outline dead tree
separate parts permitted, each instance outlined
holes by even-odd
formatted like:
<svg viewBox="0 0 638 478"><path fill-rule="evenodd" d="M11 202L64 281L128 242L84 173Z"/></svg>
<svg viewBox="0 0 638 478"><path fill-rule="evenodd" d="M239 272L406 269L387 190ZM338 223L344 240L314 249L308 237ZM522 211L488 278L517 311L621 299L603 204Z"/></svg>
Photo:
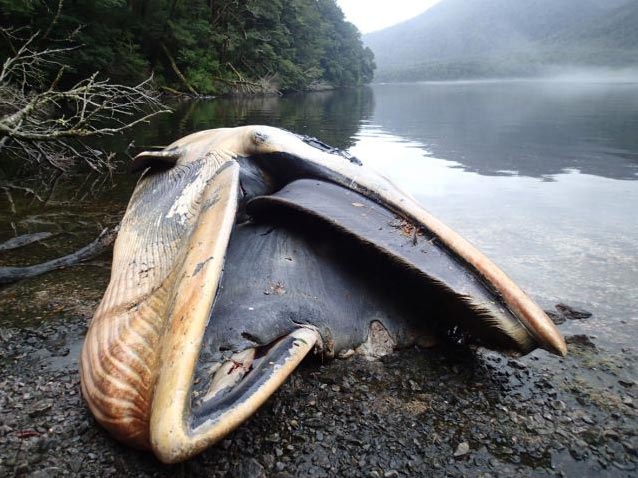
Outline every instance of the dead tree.
<svg viewBox="0 0 638 478"><path fill-rule="evenodd" d="M85 139L116 134L143 122L158 114L168 112L151 86L151 78L133 86L115 84L106 79L98 79L98 72L67 88L60 88L65 69L64 57L76 47L49 48L41 49L34 46L39 33L32 34L27 38L19 38L16 33L21 30L0 28L0 33L13 47L14 54L5 59L0 70L0 155L8 155L36 163L46 163L59 170L65 170L81 159L92 168L101 171L112 168L112 155L85 145ZM55 67L58 72L52 80L46 82L46 72Z"/></svg>

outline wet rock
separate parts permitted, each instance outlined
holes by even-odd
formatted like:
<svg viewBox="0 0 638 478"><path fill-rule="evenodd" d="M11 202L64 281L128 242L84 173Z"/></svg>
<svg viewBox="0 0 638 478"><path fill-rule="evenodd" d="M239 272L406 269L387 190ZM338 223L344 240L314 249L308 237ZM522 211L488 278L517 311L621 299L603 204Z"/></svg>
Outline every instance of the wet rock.
<svg viewBox="0 0 638 478"><path fill-rule="evenodd" d="M75 457L70 459L69 462L69 467L73 473L78 473L82 467L82 466L84 459L79 456L75 456Z"/></svg>
<svg viewBox="0 0 638 478"><path fill-rule="evenodd" d="M578 345L585 347L596 349L596 346L588 336L583 334L577 334L564 337L567 344Z"/></svg>
<svg viewBox="0 0 638 478"><path fill-rule="evenodd" d="M30 478L53 478L60 475L61 469L57 467L48 467L44 469L37 470L30 474Z"/></svg>
<svg viewBox="0 0 638 478"><path fill-rule="evenodd" d="M275 463L275 457L271 454L265 454L263 457L262 461L264 465L267 469L273 468Z"/></svg>
<svg viewBox="0 0 638 478"><path fill-rule="evenodd" d="M264 468L256 459L252 458L248 458L241 462L238 471L238 478L268 478Z"/></svg>
<svg viewBox="0 0 638 478"><path fill-rule="evenodd" d="M46 401L40 401L33 406L29 412L29 416L33 418L42 415L46 412L51 409L52 405L52 402Z"/></svg>
<svg viewBox="0 0 638 478"><path fill-rule="evenodd" d="M613 461L612 463L614 467L615 467L623 471L634 471L636 468L636 464L630 463L624 463L617 461Z"/></svg>
<svg viewBox="0 0 638 478"><path fill-rule="evenodd" d="M457 447L453 455L455 457L461 457L466 455L469 453L470 449L469 443L465 442L461 442Z"/></svg>
<svg viewBox="0 0 638 478"><path fill-rule="evenodd" d="M560 400L553 400L551 403L551 408L557 411L562 411L566 409L567 407L564 401Z"/></svg>
<svg viewBox="0 0 638 478"><path fill-rule="evenodd" d="M545 312L555 325L560 325L566 322L566 318L563 315L553 311L545 310Z"/></svg>
<svg viewBox="0 0 638 478"><path fill-rule="evenodd" d="M569 450L574 459L578 460L582 460L589 455L588 444L582 440L577 440L571 445Z"/></svg>
<svg viewBox="0 0 638 478"><path fill-rule="evenodd" d="M527 368L527 366L525 364L518 360L517 360L512 359L508 361L508 365L509 365L514 368L521 370L526 370Z"/></svg>
<svg viewBox="0 0 638 478"><path fill-rule="evenodd" d="M623 440L621 443L628 453L634 456L638 456L638 437L633 437L633 439Z"/></svg>
<svg viewBox="0 0 638 478"><path fill-rule="evenodd" d="M615 440L619 439L620 435L619 434L616 430L612 429L604 429L603 432L603 436L606 438L610 438Z"/></svg>
<svg viewBox="0 0 638 478"><path fill-rule="evenodd" d="M232 443L232 440L223 440L221 443L221 447L225 450L227 450L231 447Z"/></svg>
<svg viewBox="0 0 638 478"><path fill-rule="evenodd" d="M556 310L558 311L561 316L568 320L582 320L590 318L593 314L591 312L566 305L566 304L559 303L555 305Z"/></svg>

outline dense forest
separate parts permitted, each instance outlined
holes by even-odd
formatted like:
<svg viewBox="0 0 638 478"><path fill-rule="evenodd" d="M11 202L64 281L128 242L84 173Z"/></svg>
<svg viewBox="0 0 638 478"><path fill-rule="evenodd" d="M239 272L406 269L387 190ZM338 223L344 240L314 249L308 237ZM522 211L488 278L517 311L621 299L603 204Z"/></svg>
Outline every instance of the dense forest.
<svg viewBox="0 0 638 478"><path fill-rule="evenodd" d="M532 2L521 0L443 0L435 6L411 20L365 36L363 41L373 50L378 67L375 77L379 81L443 80L473 78L537 76L592 68L638 68L638 0L536 0Z"/></svg>
<svg viewBox="0 0 638 478"><path fill-rule="evenodd" d="M68 0L0 0L0 24L4 29L26 27L29 32L40 32L39 40L41 49L56 46L64 39L79 47L63 60L68 66L63 82L72 82L98 71L104 77L122 84L134 84L153 74L155 85L165 90L200 94L251 93L301 90L359 85L372 81L374 61L372 52L363 46L358 29L344 20L344 14L333 0ZM0 41L0 54L5 58L13 54L14 42Z"/></svg>

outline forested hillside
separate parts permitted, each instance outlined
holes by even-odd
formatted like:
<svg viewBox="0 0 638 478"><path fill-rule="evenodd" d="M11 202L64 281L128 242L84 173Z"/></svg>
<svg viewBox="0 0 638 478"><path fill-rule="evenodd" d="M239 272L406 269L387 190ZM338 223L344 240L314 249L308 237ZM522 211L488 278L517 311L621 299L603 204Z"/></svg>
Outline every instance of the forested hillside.
<svg viewBox="0 0 638 478"><path fill-rule="evenodd" d="M580 23L570 29L560 32L546 40L547 48L553 46L555 50L563 49L572 53L580 63L617 67L630 66L638 67L638 0L631 0L626 4L611 10L605 14Z"/></svg>
<svg viewBox="0 0 638 478"><path fill-rule="evenodd" d="M376 79L383 81L400 80L449 79L538 75L561 66L573 67L588 66L638 66L638 0L537 0L532 2L521 0L444 0L419 16L398 25L365 36L364 41L374 51L378 69Z"/></svg>
<svg viewBox="0 0 638 478"><path fill-rule="evenodd" d="M334 0L82 0L60 2L56 0L28 1L22 0L0 0L0 24L4 29L28 26L31 32L40 31L40 48L52 48L61 44L58 40L72 36L71 43L82 46L64 58L69 67L63 81L82 78L99 70L101 75L117 82L129 84L139 81L153 73L155 83L166 90L203 94L236 93L301 90L329 86L353 86L371 81L374 67L373 55L369 49L363 47L358 30L346 20ZM0 53L4 59L13 53L11 44L5 37L0 43Z"/></svg>

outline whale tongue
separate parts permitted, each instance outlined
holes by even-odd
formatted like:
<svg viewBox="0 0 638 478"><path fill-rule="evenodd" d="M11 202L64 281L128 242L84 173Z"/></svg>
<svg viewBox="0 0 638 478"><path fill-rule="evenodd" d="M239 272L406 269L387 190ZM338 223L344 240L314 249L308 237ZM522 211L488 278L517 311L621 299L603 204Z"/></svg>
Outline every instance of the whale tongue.
<svg viewBox="0 0 638 478"><path fill-rule="evenodd" d="M192 410L191 429L193 434L197 434L199 428L211 427L218 423L221 428L234 428L260 407L269 396L276 391L302 360L315 346L321 340L317 332L309 327L299 328L270 344L259 348L250 348L235 354L221 364L214 373L207 392Z"/></svg>

